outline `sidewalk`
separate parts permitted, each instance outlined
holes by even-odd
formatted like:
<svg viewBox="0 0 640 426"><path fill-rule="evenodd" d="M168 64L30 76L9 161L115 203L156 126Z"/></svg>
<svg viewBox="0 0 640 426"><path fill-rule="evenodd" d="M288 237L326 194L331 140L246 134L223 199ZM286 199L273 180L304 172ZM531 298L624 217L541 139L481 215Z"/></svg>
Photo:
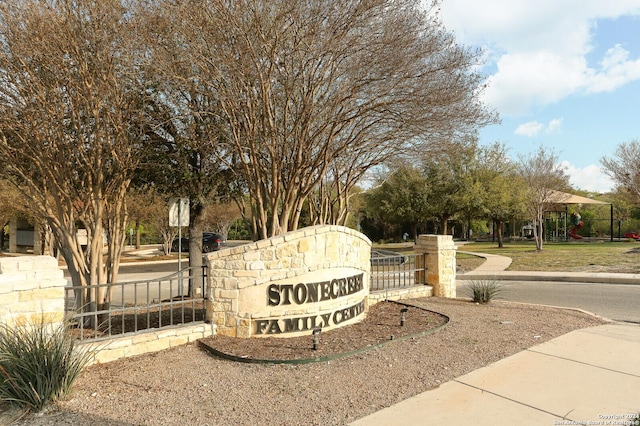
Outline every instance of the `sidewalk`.
<svg viewBox="0 0 640 426"><path fill-rule="evenodd" d="M640 412L640 325L615 323L572 332L529 349L446 383L434 390L425 392L378 412L353 422L351 426L404 425L454 425L471 424L480 426L507 425L552 425L589 424L632 425L631 416Z"/></svg>
<svg viewBox="0 0 640 426"><path fill-rule="evenodd" d="M507 425L574 425L578 424L639 425L633 418L640 413L640 324L613 323L574 331L504 359L446 383L435 389L418 395L351 423L352 426L421 425L437 425L472 424L480 426ZM461 280L483 279L536 280L565 280L640 284L640 276L633 274L552 273L534 272L506 272L512 260L504 256L471 253L488 259L478 269L457 276Z"/></svg>

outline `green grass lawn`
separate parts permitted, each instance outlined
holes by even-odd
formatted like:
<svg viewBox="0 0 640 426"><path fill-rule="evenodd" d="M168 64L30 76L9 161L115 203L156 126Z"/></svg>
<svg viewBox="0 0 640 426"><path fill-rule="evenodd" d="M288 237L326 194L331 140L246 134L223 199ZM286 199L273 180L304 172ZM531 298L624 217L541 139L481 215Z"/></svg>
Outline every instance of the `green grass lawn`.
<svg viewBox="0 0 640 426"><path fill-rule="evenodd" d="M499 248L495 242L474 242L459 245L456 262L460 272L469 271L483 263L484 259L463 253L465 251L500 255L512 258L512 263L508 270L513 271L552 271L587 272L640 273L640 242L633 241L615 242L586 242L544 243L542 252L537 252L534 241L506 242L503 248ZM414 253L412 244L389 244L383 245L373 244L377 247L407 254Z"/></svg>
<svg viewBox="0 0 640 426"><path fill-rule="evenodd" d="M580 242L558 243L544 243L542 251L536 252L535 242L523 242L505 243L504 248L498 248L497 243L485 242L467 243L460 247L458 251L467 251L500 255L512 258L512 263L508 270L515 271L555 271L640 273L640 242L631 241L629 242ZM466 259L473 258L460 252L458 258L458 263L464 263Z"/></svg>

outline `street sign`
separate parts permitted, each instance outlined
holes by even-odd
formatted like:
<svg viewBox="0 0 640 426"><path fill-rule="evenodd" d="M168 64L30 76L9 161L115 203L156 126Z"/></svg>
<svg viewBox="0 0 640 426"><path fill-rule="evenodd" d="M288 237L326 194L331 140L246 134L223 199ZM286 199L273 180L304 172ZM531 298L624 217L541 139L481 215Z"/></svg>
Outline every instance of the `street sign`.
<svg viewBox="0 0 640 426"><path fill-rule="evenodd" d="M189 198L175 198L170 200L169 211L169 226L189 226Z"/></svg>

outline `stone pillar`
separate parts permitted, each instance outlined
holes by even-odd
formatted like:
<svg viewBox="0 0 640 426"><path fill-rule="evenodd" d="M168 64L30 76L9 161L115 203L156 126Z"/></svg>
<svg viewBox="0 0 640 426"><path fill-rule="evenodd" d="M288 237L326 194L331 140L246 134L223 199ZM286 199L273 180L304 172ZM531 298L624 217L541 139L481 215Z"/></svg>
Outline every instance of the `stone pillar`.
<svg viewBox="0 0 640 426"><path fill-rule="evenodd" d="M65 287L67 282L55 258L47 256L0 257L0 322L9 326L21 326L38 324L42 322L56 324L64 321L65 311Z"/></svg>
<svg viewBox="0 0 640 426"><path fill-rule="evenodd" d="M415 247L416 253L426 253L427 277L426 284L433 287L433 295L439 297L456 298L456 249L451 235L419 235Z"/></svg>

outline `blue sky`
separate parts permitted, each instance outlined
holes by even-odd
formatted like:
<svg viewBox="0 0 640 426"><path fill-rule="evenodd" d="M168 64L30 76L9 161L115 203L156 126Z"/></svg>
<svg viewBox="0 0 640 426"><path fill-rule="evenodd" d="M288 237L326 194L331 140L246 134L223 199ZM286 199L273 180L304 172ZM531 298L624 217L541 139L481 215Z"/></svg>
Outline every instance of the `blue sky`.
<svg viewBox="0 0 640 426"><path fill-rule="evenodd" d="M573 188L605 193L613 188L613 183L602 173L600 161L603 156L613 157L618 144L640 138L640 14L640 0L442 0L441 15L446 28L454 32L459 42L466 46L484 48L485 63L481 70L488 78L489 85L484 95L484 101L500 114L501 124L487 127L480 131L480 144L504 143L515 160L542 147L554 151L569 175Z"/></svg>

